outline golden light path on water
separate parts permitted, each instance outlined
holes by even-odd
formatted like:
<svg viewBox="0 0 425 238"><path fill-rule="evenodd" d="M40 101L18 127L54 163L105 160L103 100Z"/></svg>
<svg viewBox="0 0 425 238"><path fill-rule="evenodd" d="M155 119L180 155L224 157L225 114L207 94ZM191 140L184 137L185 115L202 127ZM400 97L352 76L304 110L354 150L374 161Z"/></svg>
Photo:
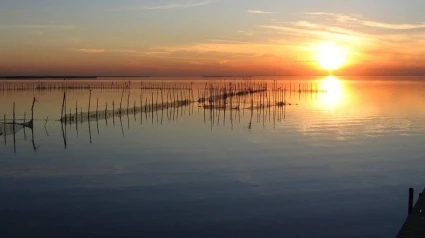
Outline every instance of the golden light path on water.
<svg viewBox="0 0 425 238"><path fill-rule="evenodd" d="M327 92L323 94L318 99L317 103L320 107L331 110L335 108L344 104L344 100L347 100L347 95L348 97L347 91L345 90L343 82L341 80L334 76L327 76L326 78L321 81L320 82L321 88Z"/></svg>

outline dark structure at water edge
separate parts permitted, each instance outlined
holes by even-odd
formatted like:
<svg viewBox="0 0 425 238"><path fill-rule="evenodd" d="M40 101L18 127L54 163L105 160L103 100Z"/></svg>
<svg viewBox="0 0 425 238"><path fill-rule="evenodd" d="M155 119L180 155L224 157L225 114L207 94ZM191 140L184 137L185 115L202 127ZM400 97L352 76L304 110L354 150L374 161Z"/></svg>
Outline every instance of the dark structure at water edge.
<svg viewBox="0 0 425 238"><path fill-rule="evenodd" d="M425 190L419 194L418 200L413 207L413 202L414 192L413 188L409 189L408 212L408 216L399 233L396 238L425 238Z"/></svg>

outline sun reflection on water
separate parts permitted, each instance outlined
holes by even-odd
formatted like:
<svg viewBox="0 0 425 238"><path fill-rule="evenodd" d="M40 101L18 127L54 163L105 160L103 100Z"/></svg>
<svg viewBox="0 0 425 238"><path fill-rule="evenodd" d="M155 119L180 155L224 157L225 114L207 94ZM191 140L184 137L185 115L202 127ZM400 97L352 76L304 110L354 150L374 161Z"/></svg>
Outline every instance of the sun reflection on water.
<svg viewBox="0 0 425 238"><path fill-rule="evenodd" d="M343 85L341 81L337 77L333 76L329 76L327 77L321 81L321 88L326 91L320 98L320 102L319 102L322 107L329 109L333 109L338 106L341 105L345 97L344 93L345 94Z"/></svg>

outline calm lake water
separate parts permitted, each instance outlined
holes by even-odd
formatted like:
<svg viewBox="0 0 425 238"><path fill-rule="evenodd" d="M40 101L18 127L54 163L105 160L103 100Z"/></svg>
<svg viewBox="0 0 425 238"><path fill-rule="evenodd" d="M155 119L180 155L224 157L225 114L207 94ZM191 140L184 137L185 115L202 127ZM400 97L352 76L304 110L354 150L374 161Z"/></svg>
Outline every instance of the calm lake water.
<svg viewBox="0 0 425 238"><path fill-rule="evenodd" d="M260 104L260 96L249 96L232 104L240 106L240 110L209 110L196 102L187 106L149 112L124 114L120 116L63 125L56 120L60 118L63 91L0 91L0 116L11 120L15 101L16 119L29 118L32 99L36 96L34 129L16 127L14 133L3 133L0 139L0 231L2 237L304 237L395 237L407 216L407 189L412 186L418 191L423 189L425 184L425 78L372 78L322 77L306 79L281 77L277 78L255 78L251 80L267 80L269 90L277 79L278 87L308 87L327 91L310 93L287 92L283 97L289 105L284 107L248 108ZM132 79L132 88L123 94L121 90L92 90L90 111L104 110L107 102L110 110L113 100L117 108L122 96L124 106L139 106L159 97L155 90L140 90L140 79ZM89 90L67 90L67 112L88 110ZM182 95L198 99L198 88L202 94L207 78L169 79L149 78L150 82L193 82L193 94ZM266 94L274 104L273 93ZM210 79L217 83L225 79ZM105 82L118 79L100 79Z"/></svg>

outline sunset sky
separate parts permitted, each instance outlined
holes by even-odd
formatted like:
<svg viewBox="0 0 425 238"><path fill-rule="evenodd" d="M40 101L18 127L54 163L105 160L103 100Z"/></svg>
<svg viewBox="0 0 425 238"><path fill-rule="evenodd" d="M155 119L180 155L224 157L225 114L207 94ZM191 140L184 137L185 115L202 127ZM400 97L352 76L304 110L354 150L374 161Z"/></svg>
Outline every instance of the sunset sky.
<svg viewBox="0 0 425 238"><path fill-rule="evenodd" d="M425 75L425 0L349 0L345 1L329 0L300 0L296 1L274 0L74 0L2 0L0 7L0 75L156 75L160 76L201 75L321 75L329 73L320 63L320 53L325 45L338 45L345 62L333 73L343 75Z"/></svg>

